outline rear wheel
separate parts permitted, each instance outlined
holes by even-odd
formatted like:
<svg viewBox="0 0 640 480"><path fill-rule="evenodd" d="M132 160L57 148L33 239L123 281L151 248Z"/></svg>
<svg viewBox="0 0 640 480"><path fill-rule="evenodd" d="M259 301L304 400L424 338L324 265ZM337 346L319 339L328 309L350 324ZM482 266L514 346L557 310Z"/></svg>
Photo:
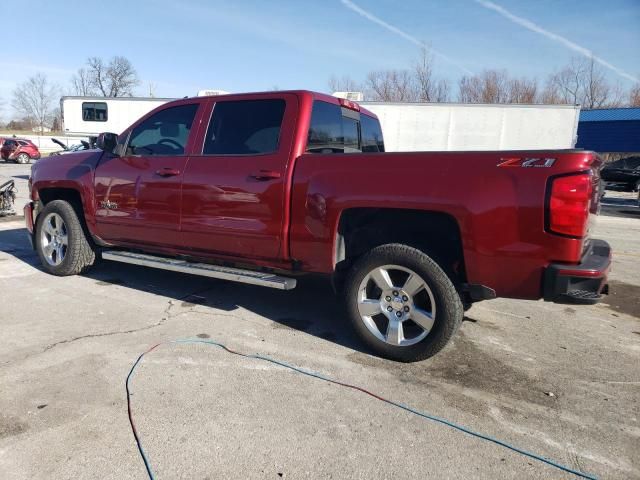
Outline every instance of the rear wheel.
<svg viewBox="0 0 640 480"><path fill-rule="evenodd" d="M26 153L20 153L16 158L16 162L20 164L25 164L29 163L31 159L29 155Z"/></svg>
<svg viewBox="0 0 640 480"><path fill-rule="evenodd" d="M35 241L37 251L44 269L49 273L60 276L74 275L86 271L95 261L95 253L85 234L77 214L69 203L61 200L56 200L48 203L37 219Z"/></svg>
<svg viewBox="0 0 640 480"><path fill-rule="evenodd" d="M435 355L445 346L461 324L463 316L463 306L459 295L451 280L435 261L420 250L402 244L390 244L377 247L358 260L351 270L345 285L346 301L350 319L360 337L376 353L384 357L405 362L421 360Z"/></svg>

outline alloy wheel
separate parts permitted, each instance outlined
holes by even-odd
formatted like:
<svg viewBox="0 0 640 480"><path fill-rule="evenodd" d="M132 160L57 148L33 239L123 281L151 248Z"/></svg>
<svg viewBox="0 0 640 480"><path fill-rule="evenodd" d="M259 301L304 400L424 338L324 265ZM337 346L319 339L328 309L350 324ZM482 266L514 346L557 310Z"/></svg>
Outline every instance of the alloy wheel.
<svg viewBox="0 0 640 480"><path fill-rule="evenodd" d="M416 344L425 338L433 327L436 316L436 306L433 294L427 282L419 275L410 269L397 265L384 265L374 269L365 276L360 284L358 291L358 311L362 321L368 330L381 341L394 346L407 346Z"/></svg>
<svg viewBox="0 0 640 480"><path fill-rule="evenodd" d="M56 266L61 264L66 255L68 247L68 234L66 226L61 216L56 213L50 213L43 219L43 223L41 231L41 246L45 259L49 265Z"/></svg>

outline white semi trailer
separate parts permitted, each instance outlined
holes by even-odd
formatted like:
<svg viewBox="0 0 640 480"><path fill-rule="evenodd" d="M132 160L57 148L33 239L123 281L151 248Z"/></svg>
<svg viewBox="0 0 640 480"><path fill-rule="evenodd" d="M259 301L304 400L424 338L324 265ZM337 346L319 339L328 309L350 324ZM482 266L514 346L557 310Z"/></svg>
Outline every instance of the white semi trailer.
<svg viewBox="0 0 640 480"><path fill-rule="evenodd" d="M172 100L171 98L148 98L126 97L107 98L103 97L67 96L61 98L61 108L63 123L64 135L94 136L104 132L120 133L134 121L160 105Z"/></svg>
<svg viewBox="0 0 640 480"><path fill-rule="evenodd" d="M574 148L577 140L577 131L580 107L572 105L477 104L433 103L404 103L370 102L357 102L377 115L380 120L387 151L455 151L563 149Z"/></svg>
<svg viewBox="0 0 640 480"><path fill-rule="evenodd" d="M577 131L580 106L566 105L480 104L364 102L359 103L379 117L381 123L387 151L452 151L542 149L563 149L574 148L577 140ZM170 98L128 97L114 98L65 96L61 100L64 135L94 136L102 132L120 133L136 120L158 106L174 99ZM198 91L199 95L223 94L228 93L220 90ZM345 96L345 92L336 92L335 96Z"/></svg>

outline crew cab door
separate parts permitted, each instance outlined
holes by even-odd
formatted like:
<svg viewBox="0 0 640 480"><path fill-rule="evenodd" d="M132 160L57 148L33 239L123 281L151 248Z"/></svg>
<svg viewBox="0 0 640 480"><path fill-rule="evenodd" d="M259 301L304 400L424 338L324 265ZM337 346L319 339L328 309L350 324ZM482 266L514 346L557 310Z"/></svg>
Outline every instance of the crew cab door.
<svg viewBox="0 0 640 480"><path fill-rule="evenodd" d="M109 242L128 244L143 244L147 246L175 247L178 243L178 233L180 216L181 186L187 159L195 135L190 135L201 102L192 100L155 110L131 129L129 134L118 140L122 145L123 156L105 154L96 169L95 180L96 219L99 236Z"/></svg>
<svg viewBox="0 0 640 480"><path fill-rule="evenodd" d="M202 151L190 155L183 180L183 195L181 219L181 246L196 254L272 259L279 258L283 231L287 165L292 145L298 107L296 95L283 94L261 94L249 99L235 99L231 96L210 103L202 123L201 135Z"/></svg>

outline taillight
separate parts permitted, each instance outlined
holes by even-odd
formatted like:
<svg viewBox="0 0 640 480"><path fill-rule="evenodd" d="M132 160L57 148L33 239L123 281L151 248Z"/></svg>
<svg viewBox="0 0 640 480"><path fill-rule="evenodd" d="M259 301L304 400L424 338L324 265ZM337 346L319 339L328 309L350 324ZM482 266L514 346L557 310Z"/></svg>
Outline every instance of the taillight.
<svg viewBox="0 0 640 480"><path fill-rule="evenodd" d="M587 234L589 212L592 195L592 182L590 173L563 176L552 179L548 200L547 221L548 230L553 233L581 238Z"/></svg>

